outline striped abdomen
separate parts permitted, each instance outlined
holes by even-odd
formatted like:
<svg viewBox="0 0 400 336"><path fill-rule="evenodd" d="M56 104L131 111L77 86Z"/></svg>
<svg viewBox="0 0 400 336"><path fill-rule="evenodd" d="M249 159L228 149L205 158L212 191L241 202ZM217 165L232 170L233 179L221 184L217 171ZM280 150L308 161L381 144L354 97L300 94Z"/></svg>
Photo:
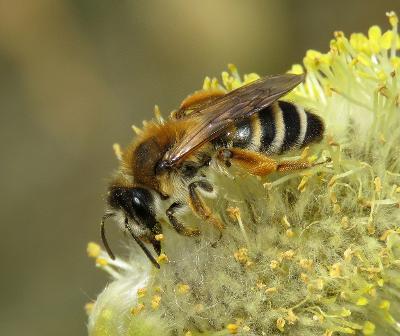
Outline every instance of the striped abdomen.
<svg viewBox="0 0 400 336"><path fill-rule="evenodd" d="M218 139L217 143L228 147L232 146L269 154L279 154L292 149L297 149L322 139L324 131L324 123L320 117L303 109L302 107L288 102L279 101L258 112L250 118L239 123L225 135Z"/></svg>

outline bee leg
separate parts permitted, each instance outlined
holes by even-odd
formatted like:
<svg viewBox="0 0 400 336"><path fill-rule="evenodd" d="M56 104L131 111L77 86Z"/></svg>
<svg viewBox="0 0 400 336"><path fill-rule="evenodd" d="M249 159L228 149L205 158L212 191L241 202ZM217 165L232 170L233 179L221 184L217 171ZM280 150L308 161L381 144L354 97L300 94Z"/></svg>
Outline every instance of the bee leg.
<svg viewBox="0 0 400 336"><path fill-rule="evenodd" d="M249 172L250 174L260 176L265 176L271 173L278 171L282 172L305 169L313 167L313 164L305 160L287 161L279 162L265 155L260 153L239 148L231 148L229 149L222 149L218 154L218 159L226 163L228 162L236 165Z"/></svg>
<svg viewBox="0 0 400 336"><path fill-rule="evenodd" d="M182 203L175 202L167 209L166 214L171 224L176 231L180 234L187 236L197 236L201 233L198 229L194 229L185 227L175 216L175 211L182 207Z"/></svg>
<svg viewBox="0 0 400 336"><path fill-rule="evenodd" d="M189 203L191 207L195 214L196 214L202 219L210 223L216 227L220 233L220 238L221 238L224 227L223 223L217 218L213 216L212 212L204 202L196 189L199 187L205 191L210 193L214 190L211 184L205 181L197 181L189 184L189 195L190 199Z"/></svg>

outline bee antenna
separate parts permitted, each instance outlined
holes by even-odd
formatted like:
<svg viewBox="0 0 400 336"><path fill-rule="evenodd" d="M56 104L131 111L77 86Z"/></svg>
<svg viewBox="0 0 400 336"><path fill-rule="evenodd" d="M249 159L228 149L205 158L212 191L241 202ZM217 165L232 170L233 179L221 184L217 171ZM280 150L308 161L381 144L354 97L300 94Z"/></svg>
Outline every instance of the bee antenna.
<svg viewBox="0 0 400 336"><path fill-rule="evenodd" d="M125 226L134 239L142 249L143 251L155 267L159 269L160 267L160 265L158 263L147 248L144 244L135 234L132 229L129 225L128 219L129 218L125 217Z"/></svg>
<svg viewBox="0 0 400 336"><path fill-rule="evenodd" d="M106 220L114 215L114 214L110 212L108 212L104 214L101 221L101 238L104 246L108 254L112 260L115 260L115 257L110 247L106 238L105 231L105 225L104 225Z"/></svg>

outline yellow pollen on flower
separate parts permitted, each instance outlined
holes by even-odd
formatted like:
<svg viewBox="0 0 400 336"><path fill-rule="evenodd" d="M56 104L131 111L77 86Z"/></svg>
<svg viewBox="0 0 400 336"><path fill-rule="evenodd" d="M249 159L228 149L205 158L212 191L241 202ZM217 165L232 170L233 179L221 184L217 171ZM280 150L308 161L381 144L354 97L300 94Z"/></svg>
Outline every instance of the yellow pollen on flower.
<svg viewBox="0 0 400 336"><path fill-rule="evenodd" d="M379 308L383 310L389 310L390 306L390 302L387 300L382 300L379 305Z"/></svg>
<svg viewBox="0 0 400 336"><path fill-rule="evenodd" d="M248 249L243 247L238 250L238 251L234 253L234 257L236 261L237 261L243 265L244 265L250 261L248 254Z"/></svg>
<svg viewBox="0 0 400 336"><path fill-rule="evenodd" d="M309 276L307 274L303 273L300 274L300 279L306 284L310 283L309 282Z"/></svg>
<svg viewBox="0 0 400 336"><path fill-rule="evenodd" d="M288 322L288 324L294 324L299 319L298 316L295 315L292 309L288 309L288 314L286 318L286 319Z"/></svg>
<svg viewBox="0 0 400 336"><path fill-rule="evenodd" d="M378 194L379 193L382 191L382 185L380 177L376 177L374 180L375 190Z"/></svg>
<svg viewBox="0 0 400 336"><path fill-rule="evenodd" d="M284 328L286 323L285 319L281 318L279 318L278 320L277 318L276 325L279 331L284 332Z"/></svg>
<svg viewBox="0 0 400 336"><path fill-rule="evenodd" d="M279 261L275 260L273 260L270 262L270 266L271 270L274 270L278 268L280 264L279 265Z"/></svg>
<svg viewBox="0 0 400 336"><path fill-rule="evenodd" d="M390 23L392 27L396 27L397 26L399 21L397 16L395 12L393 11L389 11L391 12L387 12L386 15L389 19L389 23Z"/></svg>
<svg viewBox="0 0 400 336"><path fill-rule="evenodd" d="M100 245L97 245L99 244L93 242L89 242L87 246L87 252L88 256L92 258L96 258L100 255L101 249Z"/></svg>
<svg viewBox="0 0 400 336"><path fill-rule="evenodd" d="M185 294L189 292L190 288L190 286L186 284L178 284L177 289L178 293L181 294Z"/></svg>
<svg viewBox="0 0 400 336"><path fill-rule="evenodd" d="M242 331L247 333L248 332L252 331L250 330L252 329L248 326L246 325L242 327Z"/></svg>
<svg viewBox="0 0 400 336"><path fill-rule="evenodd" d="M375 328L376 330L375 324L369 321L366 321L364 324L362 331L364 335L374 335L375 333Z"/></svg>
<svg viewBox="0 0 400 336"><path fill-rule="evenodd" d="M169 262L168 256L166 254L162 253L156 258L158 259L156 259L158 263L163 264L164 262L164 264Z"/></svg>
<svg viewBox="0 0 400 336"><path fill-rule="evenodd" d="M159 307L161 300L161 296L157 295L154 295L152 298L151 302L151 306L153 310L155 310Z"/></svg>
<svg viewBox="0 0 400 336"><path fill-rule="evenodd" d="M293 259L293 258L295 254L296 253L292 250L288 250L286 251L281 254L281 258L284 259L290 260Z"/></svg>
<svg viewBox="0 0 400 336"><path fill-rule="evenodd" d="M361 297L357 299L356 304L356 305L360 306L364 306L368 304L369 300L365 297L361 296Z"/></svg>
<svg viewBox="0 0 400 336"><path fill-rule="evenodd" d="M92 312L94 308L95 303L93 302L89 302L85 304L84 308L87 315L90 315Z"/></svg>
<svg viewBox="0 0 400 336"><path fill-rule="evenodd" d="M267 288L265 291L265 293L270 295L271 294L275 293L279 290L275 287L269 287L271 288Z"/></svg>
<svg viewBox="0 0 400 336"><path fill-rule="evenodd" d="M162 234L157 234L156 236L155 234L155 239L156 241L160 241L164 240L164 235Z"/></svg>
<svg viewBox="0 0 400 336"><path fill-rule="evenodd" d="M239 327L238 326L237 324L228 324L226 327L226 328L230 334L237 334L238 332Z"/></svg>
<svg viewBox="0 0 400 336"><path fill-rule="evenodd" d="M330 271L329 272L330 276L334 278L342 276L341 275L341 265L340 263L336 263L334 264L330 267Z"/></svg>
<svg viewBox="0 0 400 336"><path fill-rule="evenodd" d="M349 218L347 216L343 216L345 217L342 217L341 221L341 225L343 229L347 229L349 226Z"/></svg>
<svg viewBox="0 0 400 336"><path fill-rule="evenodd" d="M188 331L183 335L186 336L193 336L192 332Z"/></svg>
<svg viewBox="0 0 400 336"><path fill-rule="evenodd" d="M290 222L288 220L286 215L284 215L281 220L282 226L283 224L286 228L290 228L291 226Z"/></svg>
<svg viewBox="0 0 400 336"><path fill-rule="evenodd" d="M96 259L96 265L102 267L106 266L108 265L108 261L106 259L99 257L97 258Z"/></svg>
<svg viewBox="0 0 400 336"><path fill-rule="evenodd" d="M307 176L303 176L302 179L297 188L300 192L304 192L306 190L306 186L309 179L309 177Z"/></svg>
<svg viewBox="0 0 400 336"><path fill-rule="evenodd" d="M309 271L311 270L313 265L313 261L309 259L306 259L302 258L304 259L300 259L299 264L302 268L307 270Z"/></svg>
<svg viewBox="0 0 400 336"><path fill-rule="evenodd" d="M137 295L139 299L140 298L144 297L147 293L148 289L145 287L141 288L140 287L137 291Z"/></svg>
<svg viewBox="0 0 400 336"><path fill-rule="evenodd" d="M142 303L139 304L131 309L131 314L135 316L139 314L139 313L145 309L145 305Z"/></svg>
<svg viewBox="0 0 400 336"><path fill-rule="evenodd" d="M285 231L287 237L290 238L294 237L294 235L295 235L293 230L292 229L288 229L287 231L286 229L286 233Z"/></svg>
<svg viewBox="0 0 400 336"><path fill-rule="evenodd" d="M237 207L228 207L226 210L228 214L231 219L236 220L240 217L240 209Z"/></svg>

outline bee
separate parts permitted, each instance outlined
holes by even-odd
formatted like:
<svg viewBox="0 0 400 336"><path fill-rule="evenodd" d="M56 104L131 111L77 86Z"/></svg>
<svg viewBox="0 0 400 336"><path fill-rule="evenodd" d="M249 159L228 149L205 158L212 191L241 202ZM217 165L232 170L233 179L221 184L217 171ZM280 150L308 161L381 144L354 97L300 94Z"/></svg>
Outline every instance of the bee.
<svg viewBox="0 0 400 336"><path fill-rule="evenodd" d="M300 106L279 99L292 90L304 80L304 75L284 74L261 78L228 93L214 90L197 92L185 99L178 110L172 113L168 120L164 122L153 121L146 124L143 131L136 138L122 153L120 168L108 187L106 212L101 221L101 236L105 247L111 258L115 259L105 237L104 221L110 217L114 217L139 245L154 266L159 268L159 264L146 245L151 244L158 256L161 252L161 244L156 236L162 233L161 220L167 221L180 234L187 236L198 236L201 230L185 226L179 217L185 210L190 210L203 221L212 225L222 233L224 226L220 218L216 216L206 204L204 198L216 198L217 186L213 185L210 166L214 163L225 167L236 166L255 176L264 176L277 171L282 172L308 168L313 165L304 160L280 161L273 157L294 149L298 149L323 138L325 124L321 118Z"/></svg>

